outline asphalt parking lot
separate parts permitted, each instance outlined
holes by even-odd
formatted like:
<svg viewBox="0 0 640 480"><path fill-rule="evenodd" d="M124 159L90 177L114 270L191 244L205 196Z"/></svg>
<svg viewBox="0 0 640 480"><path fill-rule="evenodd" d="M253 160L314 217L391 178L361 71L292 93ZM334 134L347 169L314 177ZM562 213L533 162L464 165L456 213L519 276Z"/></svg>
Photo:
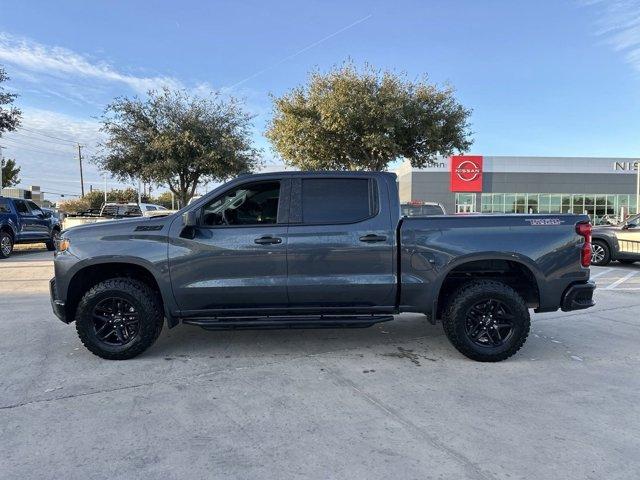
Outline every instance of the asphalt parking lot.
<svg viewBox="0 0 640 480"><path fill-rule="evenodd" d="M47 284L52 274L51 253L22 247L10 259L0 261L0 479L186 478L487 479L636 479L640 470L640 264L592 268L598 286L596 307L585 312L535 314L530 338L517 356L498 364L479 364L462 357L448 344L440 325L431 326L419 315L402 315L395 321L361 330L342 330L209 332L186 326L164 331L158 343L144 355L126 362L107 362L92 355L80 345L73 326L64 325L50 313Z"/></svg>

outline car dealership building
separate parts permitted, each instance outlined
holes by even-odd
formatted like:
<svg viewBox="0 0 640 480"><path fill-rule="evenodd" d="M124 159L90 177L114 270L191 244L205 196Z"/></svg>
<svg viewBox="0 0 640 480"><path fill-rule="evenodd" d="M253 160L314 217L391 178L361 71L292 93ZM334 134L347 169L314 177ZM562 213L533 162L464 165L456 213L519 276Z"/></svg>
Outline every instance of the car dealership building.
<svg viewBox="0 0 640 480"><path fill-rule="evenodd" d="M469 155L440 159L426 168L413 168L407 160L395 172L398 176L401 203L419 205L423 202L437 202L442 204L448 213L588 213L596 225L611 219L637 213L636 198L639 160L627 158L557 157L486 156Z"/></svg>

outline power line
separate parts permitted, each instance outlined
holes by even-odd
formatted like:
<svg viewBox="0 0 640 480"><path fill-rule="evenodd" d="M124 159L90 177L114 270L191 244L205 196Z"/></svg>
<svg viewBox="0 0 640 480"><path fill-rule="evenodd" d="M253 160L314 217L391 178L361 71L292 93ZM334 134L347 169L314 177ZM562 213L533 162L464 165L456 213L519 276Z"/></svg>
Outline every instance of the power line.
<svg viewBox="0 0 640 480"><path fill-rule="evenodd" d="M20 130L24 130L35 134L54 139L63 141L68 142L74 145L75 147L76 142L72 140L59 137L42 133L36 130L34 130L24 127L20 127Z"/></svg>
<svg viewBox="0 0 640 480"><path fill-rule="evenodd" d="M22 150L27 151L33 153L37 153L49 155L53 154L60 155L68 155L68 152L63 152L52 150L45 150L36 148L32 148L24 147L18 144L7 143L7 141L11 139L3 138L3 140L9 145L6 147L10 150Z"/></svg>
<svg viewBox="0 0 640 480"><path fill-rule="evenodd" d="M61 142L48 139L33 137L29 135L19 132L13 132L9 135L9 139L15 135L17 135L21 138L25 138L31 141L42 142L46 144L50 144L72 148L73 148L74 144L61 143Z"/></svg>

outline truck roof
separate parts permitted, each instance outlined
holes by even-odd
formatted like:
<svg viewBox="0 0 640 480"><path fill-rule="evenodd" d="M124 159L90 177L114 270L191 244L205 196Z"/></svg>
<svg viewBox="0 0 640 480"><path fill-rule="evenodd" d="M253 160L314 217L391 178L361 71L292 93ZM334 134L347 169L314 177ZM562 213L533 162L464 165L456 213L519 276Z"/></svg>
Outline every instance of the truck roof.
<svg viewBox="0 0 640 480"><path fill-rule="evenodd" d="M327 176L355 177L366 176L382 176L380 177L388 176L396 178L396 174L392 172L366 171L278 171L274 172L254 173L248 173L237 176L236 178L259 177L287 177L310 176L316 176L320 177Z"/></svg>

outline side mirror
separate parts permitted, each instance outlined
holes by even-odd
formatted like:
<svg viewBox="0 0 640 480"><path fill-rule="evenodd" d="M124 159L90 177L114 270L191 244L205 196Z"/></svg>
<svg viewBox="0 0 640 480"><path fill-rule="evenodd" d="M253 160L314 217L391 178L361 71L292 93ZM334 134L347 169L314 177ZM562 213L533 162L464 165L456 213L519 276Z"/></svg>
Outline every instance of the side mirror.
<svg viewBox="0 0 640 480"><path fill-rule="evenodd" d="M626 222L622 225L622 229L625 230L629 229L630 227L630 225Z"/></svg>
<svg viewBox="0 0 640 480"><path fill-rule="evenodd" d="M193 227L197 226L197 219L198 221L197 215L195 210L191 210L182 214L182 219L184 228L185 227Z"/></svg>
<svg viewBox="0 0 640 480"><path fill-rule="evenodd" d="M47 211L48 212L44 212L44 218L50 218L52 217L52 213Z"/></svg>

